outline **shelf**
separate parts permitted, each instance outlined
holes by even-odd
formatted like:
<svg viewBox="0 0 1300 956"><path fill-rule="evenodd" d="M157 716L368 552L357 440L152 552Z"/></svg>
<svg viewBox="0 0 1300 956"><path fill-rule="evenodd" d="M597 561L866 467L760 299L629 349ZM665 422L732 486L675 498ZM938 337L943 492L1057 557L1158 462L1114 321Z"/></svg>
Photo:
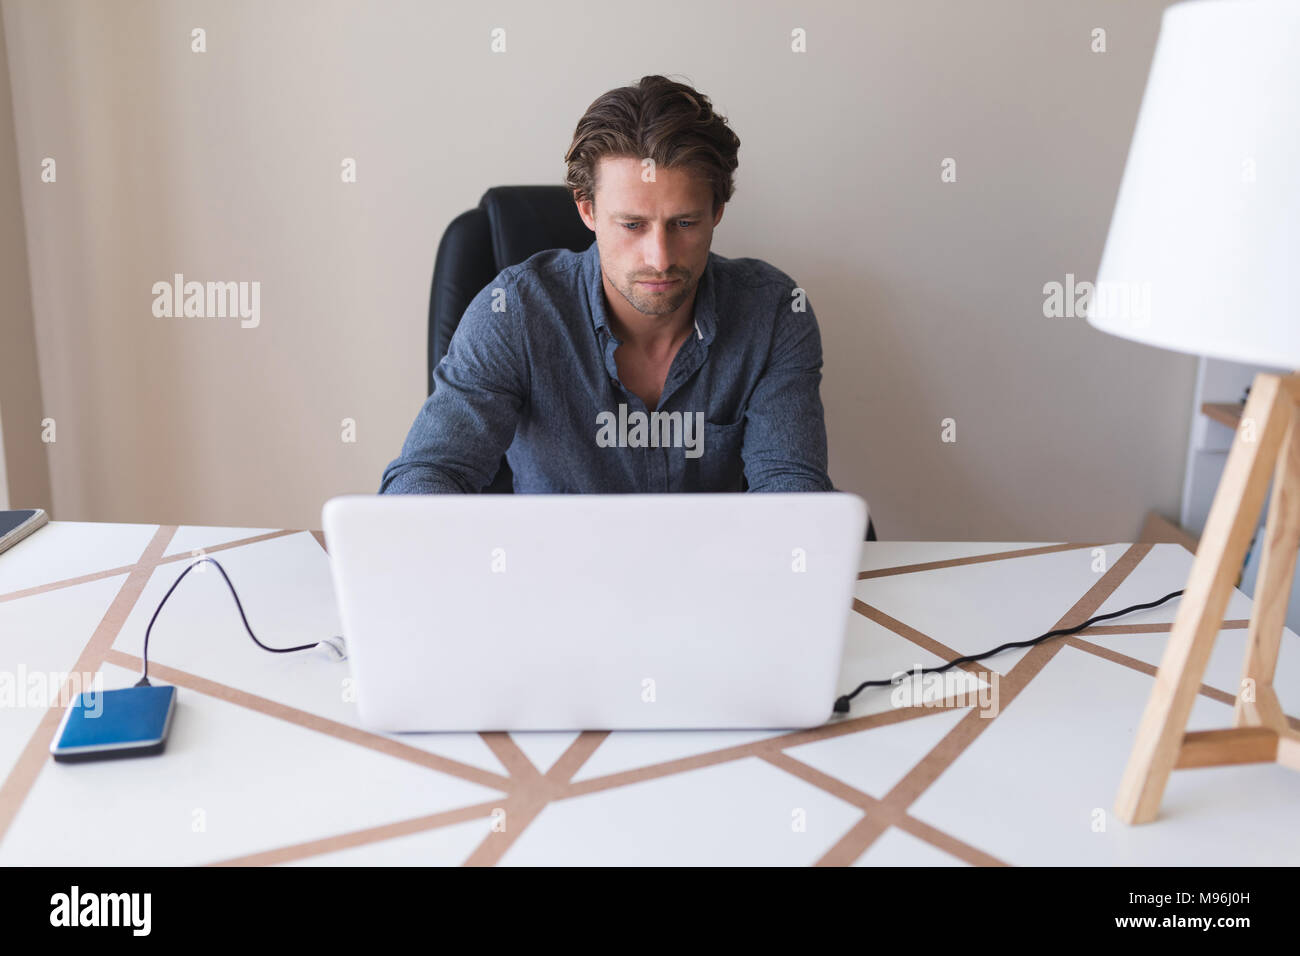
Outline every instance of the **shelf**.
<svg viewBox="0 0 1300 956"><path fill-rule="evenodd" d="M1202 404L1201 411L1208 417L1235 430L1239 425L1241 416L1244 409L1244 403L1207 403Z"/></svg>

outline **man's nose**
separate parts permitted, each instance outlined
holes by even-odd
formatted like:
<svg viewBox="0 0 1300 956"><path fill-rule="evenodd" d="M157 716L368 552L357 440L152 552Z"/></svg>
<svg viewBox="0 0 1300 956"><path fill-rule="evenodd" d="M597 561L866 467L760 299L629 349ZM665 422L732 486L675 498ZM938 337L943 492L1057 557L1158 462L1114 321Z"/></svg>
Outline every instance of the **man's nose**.
<svg viewBox="0 0 1300 956"><path fill-rule="evenodd" d="M652 231L646 241L644 254L647 267L653 270L656 276L662 278L666 277L671 261L669 246L669 236L667 228L656 231Z"/></svg>

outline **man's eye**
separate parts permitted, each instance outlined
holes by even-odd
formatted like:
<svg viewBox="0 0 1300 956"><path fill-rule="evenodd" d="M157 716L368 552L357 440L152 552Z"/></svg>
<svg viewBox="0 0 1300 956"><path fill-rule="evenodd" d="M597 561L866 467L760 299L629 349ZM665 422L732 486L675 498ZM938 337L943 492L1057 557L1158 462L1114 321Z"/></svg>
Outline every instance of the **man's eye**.
<svg viewBox="0 0 1300 956"><path fill-rule="evenodd" d="M696 221L688 220L678 220L678 225L684 228L690 228L697 224ZM619 224L629 231L636 231L636 228L642 223L625 223L627 222Z"/></svg>

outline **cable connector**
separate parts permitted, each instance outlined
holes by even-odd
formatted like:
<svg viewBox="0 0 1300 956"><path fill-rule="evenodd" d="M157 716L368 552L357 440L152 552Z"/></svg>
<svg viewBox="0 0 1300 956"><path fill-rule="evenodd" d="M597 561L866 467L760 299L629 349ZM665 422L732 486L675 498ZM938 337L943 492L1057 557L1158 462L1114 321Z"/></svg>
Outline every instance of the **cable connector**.
<svg viewBox="0 0 1300 956"><path fill-rule="evenodd" d="M320 641L315 647L321 650L334 661L342 661L347 659L346 645L342 636L334 636Z"/></svg>

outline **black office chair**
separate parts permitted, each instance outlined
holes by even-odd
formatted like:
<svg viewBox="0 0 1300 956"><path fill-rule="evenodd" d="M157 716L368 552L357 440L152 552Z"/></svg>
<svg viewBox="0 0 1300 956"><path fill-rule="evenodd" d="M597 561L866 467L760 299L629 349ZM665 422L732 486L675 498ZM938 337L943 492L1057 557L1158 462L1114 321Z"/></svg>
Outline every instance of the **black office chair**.
<svg viewBox="0 0 1300 956"><path fill-rule="evenodd" d="M581 252L590 246L595 236L580 218L571 192L565 186L507 186L490 188L483 195L478 206L456 217L444 232L436 254L429 310L427 387L431 395L434 388L433 371L447 351L451 339L470 301L501 271L547 249L566 248ZM513 474L503 455L499 470L484 493L513 493Z"/></svg>
<svg viewBox="0 0 1300 956"><path fill-rule="evenodd" d="M564 248L579 252L588 249L595 238L578 214L571 191L564 185L548 186L506 186L487 189L476 208L460 214L449 225L441 238L436 255L429 307L427 388L431 395L435 386L433 371L447 351L451 339L470 301L501 271L547 249ZM504 456L497 473L483 493L513 493L513 474ZM876 540L874 528L869 520L867 540Z"/></svg>

